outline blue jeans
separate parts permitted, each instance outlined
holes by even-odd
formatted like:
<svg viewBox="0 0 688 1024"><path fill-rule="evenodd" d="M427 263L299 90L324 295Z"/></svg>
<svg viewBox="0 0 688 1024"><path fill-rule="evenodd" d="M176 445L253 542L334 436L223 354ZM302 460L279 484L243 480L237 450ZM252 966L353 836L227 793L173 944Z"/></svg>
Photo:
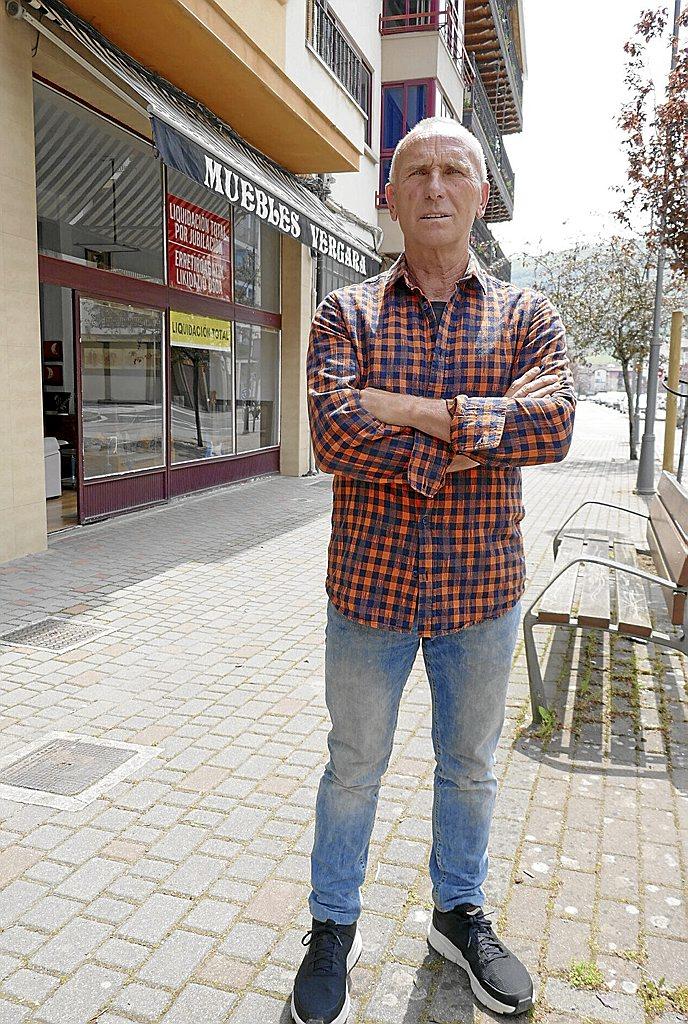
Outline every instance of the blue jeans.
<svg viewBox="0 0 688 1024"><path fill-rule="evenodd" d="M316 821L311 863L310 911L314 918L348 925L357 919L361 911L360 889L365 877L370 838L374 823L381 778L389 763L401 697L421 640L416 632L397 632L365 626L346 618L329 602L327 616L325 672L326 700L333 725L328 737L330 759L321 780L316 801ZM442 912L462 903L484 904L483 886L488 870L487 846L497 787L493 771L495 751L504 722L507 687L520 618L519 604L504 615L444 636L422 638L423 655L432 697L432 739L436 758L430 866L434 903Z"/></svg>

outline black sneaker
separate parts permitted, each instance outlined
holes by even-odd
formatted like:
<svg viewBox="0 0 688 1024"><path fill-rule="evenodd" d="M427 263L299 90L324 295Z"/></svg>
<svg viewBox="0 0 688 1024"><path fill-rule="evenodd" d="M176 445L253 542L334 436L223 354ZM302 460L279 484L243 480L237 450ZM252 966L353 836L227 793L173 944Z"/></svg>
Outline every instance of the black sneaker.
<svg viewBox="0 0 688 1024"><path fill-rule="evenodd" d="M296 975L291 1005L292 1018L296 1024L344 1024L348 1017L350 1005L347 983L347 976L359 959L362 949L362 941L356 923L349 925L339 925L330 920L320 922L313 919L312 928L301 940L309 948Z"/></svg>
<svg viewBox="0 0 688 1024"><path fill-rule="evenodd" d="M470 904L463 904L446 913L434 910L428 933L428 940L431 946L444 957L463 968L468 974L472 991L478 1000L494 1012L505 1014L524 1013L533 1003L533 985L529 972L519 959L494 934L491 920L485 916L481 908Z"/></svg>

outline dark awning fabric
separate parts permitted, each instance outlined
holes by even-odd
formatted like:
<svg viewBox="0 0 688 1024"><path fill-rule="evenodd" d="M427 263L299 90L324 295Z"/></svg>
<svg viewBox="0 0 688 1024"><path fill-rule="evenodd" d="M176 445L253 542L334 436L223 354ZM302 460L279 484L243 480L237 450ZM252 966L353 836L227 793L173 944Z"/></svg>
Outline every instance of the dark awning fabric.
<svg viewBox="0 0 688 1024"><path fill-rule="evenodd" d="M205 107L136 62L57 0L29 0L28 11L32 14L42 12L41 20L44 27L50 20L69 33L99 61L144 100L150 116L155 146L163 161L214 192L224 194L230 203L252 212L282 233L296 238L303 244L366 276L377 273L381 260L369 243L373 236L361 237L351 221L331 210L294 175L255 149Z"/></svg>

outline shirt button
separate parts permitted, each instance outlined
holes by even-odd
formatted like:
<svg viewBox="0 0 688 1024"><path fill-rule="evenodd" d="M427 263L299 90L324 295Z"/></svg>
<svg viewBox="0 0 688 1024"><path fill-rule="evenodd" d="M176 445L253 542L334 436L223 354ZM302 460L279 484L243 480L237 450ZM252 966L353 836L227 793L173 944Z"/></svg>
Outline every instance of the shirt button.
<svg viewBox="0 0 688 1024"><path fill-rule="evenodd" d="M419 520L419 525L424 527L427 523L427 518L426 516L422 516Z"/></svg>

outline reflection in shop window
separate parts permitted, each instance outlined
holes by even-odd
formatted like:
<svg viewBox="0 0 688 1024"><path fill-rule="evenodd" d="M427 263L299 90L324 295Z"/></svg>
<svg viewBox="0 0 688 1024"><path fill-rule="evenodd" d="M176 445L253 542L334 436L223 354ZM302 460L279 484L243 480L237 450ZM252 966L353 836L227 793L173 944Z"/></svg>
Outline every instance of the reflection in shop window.
<svg viewBox="0 0 688 1024"><path fill-rule="evenodd" d="M155 158L152 146L111 122L38 82L34 82L34 108L38 245L41 252L97 267L159 282L163 282L163 195L161 162Z"/></svg>
<svg viewBox="0 0 688 1024"><path fill-rule="evenodd" d="M236 303L279 313L280 241L278 232L252 213L236 208L234 212L234 295Z"/></svg>
<svg viewBox="0 0 688 1024"><path fill-rule="evenodd" d="M83 298L80 302L80 331L83 423L84 477L90 478L164 466L162 374L163 315L160 311Z"/></svg>
<svg viewBox="0 0 688 1024"><path fill-rule="evenodd" d="M244 452L277 445L279 441L279 332L258 326L236 323L236 432L237 452Z"/></svg>
<svg viewBox="0 0 688 1024"><path fill-rule="evenodd" d="M233 368L231 323L218 319L171 311L170 316L171 361L172 456L174 463L234 454L233 426Z"/></svg>

